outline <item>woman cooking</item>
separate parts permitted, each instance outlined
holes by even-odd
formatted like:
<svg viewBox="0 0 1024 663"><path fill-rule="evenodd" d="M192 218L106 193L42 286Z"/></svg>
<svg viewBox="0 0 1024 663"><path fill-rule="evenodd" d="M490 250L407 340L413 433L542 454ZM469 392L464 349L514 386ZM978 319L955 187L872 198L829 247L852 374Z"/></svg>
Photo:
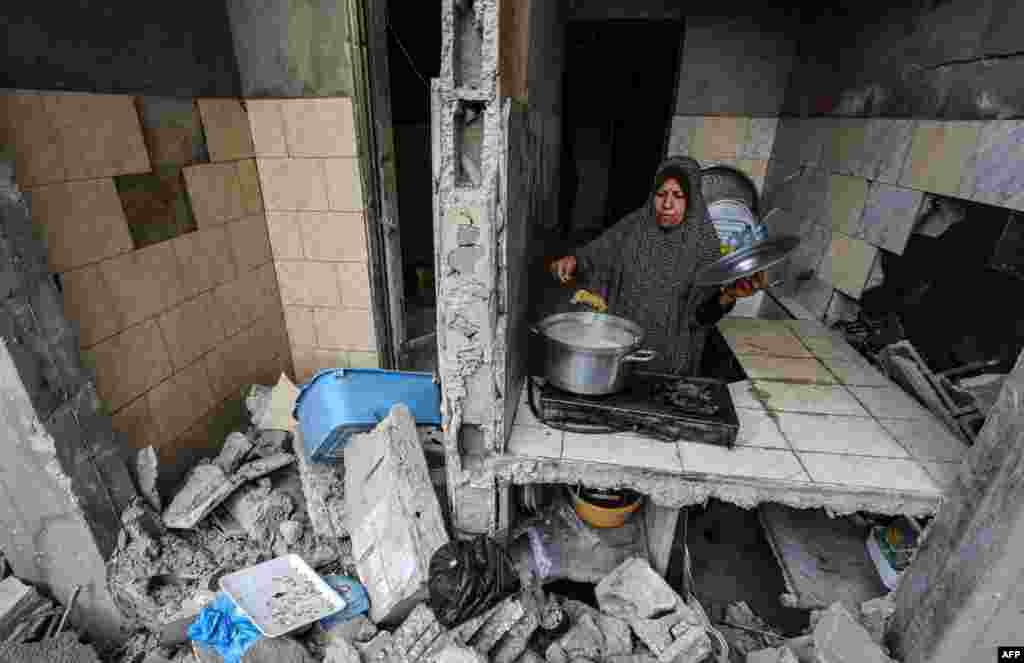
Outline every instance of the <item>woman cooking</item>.
<svg viewBox="0 0 1024 663"><path fill-rule="evenodd" d="M767 277L762 272L724 288L714 287L693 291L696 271L721 257L719 237L708 215L701 191L700 168L695 160L684 157L672 157L663 162L657 171L652 195L645 206L632 212L587 245L551 264L550 271L564 284L579 273L579 281L589 290L603 295L610 314L633 321L646 331L645 346L659 353L648 370L683 375L696 375L709 324L713 325L732 309L737 298L747 297L766 286Z"/></svg>

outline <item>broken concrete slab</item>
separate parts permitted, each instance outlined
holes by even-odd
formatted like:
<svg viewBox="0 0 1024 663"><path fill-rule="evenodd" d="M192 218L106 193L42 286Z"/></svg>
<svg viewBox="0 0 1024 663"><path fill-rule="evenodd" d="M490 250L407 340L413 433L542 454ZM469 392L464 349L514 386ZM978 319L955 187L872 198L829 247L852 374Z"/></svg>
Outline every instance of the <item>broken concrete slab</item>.
<svg viewBox="0 0 1024 663"><path fill-rule="evenodd" d="M836 602L826 610L815 627L813 632L814 650L819 663L849 663L853 661L860 663L891 663L891 659L887 656L879 645L872 640L868 631L851 616L842 603Z"/></svg>
<svg viewBox="0 0 1024 663"><path fill-rule="evenodd" d="M279 524L278 532L284 542L288 547L293 546L302 538L305 528L304 524L300 521L294 520L287 520Z"/></svg>
<svg viewBox="0 0 1024 663"><path fill-rule="evenodd" d="M512 663L524 653L532 636L539 626L539 619L535 611L530 611L516 623L499 643L496 649L490 658L493 663Z"/></svg>
<svg viewBox="0 0 1024 663"><path fill-rule="evenodd" d="M434 663L487 663L487 659L474 649L468 647L452 644L443 649L434 659Z"/></svg>
<svg viewBox="0 0 1024 663"><path fill-rule="evenodd" d="M291 454L282 453L268 458L255 460L245 464L233 475L227 476L219 466L208 462L203 462L193 467L189 474L184 487L175 497L163 514L163 520L167 527L174 529L191 529L244 484L293 463L296 458Z"/></svg>
<svg viewBox="0 0 1024 663"><path fill-rule="evenodd" d="M0 640L8 639L20 621L33 612L40 606L44 606L50 602L40 595L33 586L24 584L16 576L11 576L0 582Z"/></svg>
<svg viewBox="0 0 1024 663"><path fill-rule="evenodd" d="M599 660L604 649L604 636L599 627L596 620L589 614L584 614L576 622L559 640L549 646L546 652L546 660L550 663L568 663L574 659L585 658L592 660Z"/></svg>
<svg viewBox="0 0 1024 663"><path fill-rule="evenodd" d="M155 511L161 512L163 507L157 486L159 470L159 463L156 451L151 445L137 451L135 465L135 474L137 486L139 493Z"/></svg>
<svg viewBox="0 0 1024 663"><path fill-rule="evenodd" d="M286 636L271 638L262 638L258 640L247 649L240 659L240 663L318 663L299 640ZM194 643L193 648L197 660L201 663L223 663L223 658L214 649Z"/></svg>
<svg viewBox="0 0 1024 663"><path fill-rule="evenodd" d="M698 663L704 660L711 652L711 643L710 638L704 628L697 626L688 626L687 630L674 640L658 657L659 663Z"/></svg>
<svg viewBox="0 0 1024 663"><path fill-rule="evenodd" d="M842 601L848 610L856 611L863 602L884 595L886 590L868 553L865 544L867 533L848 518L832 518L822 509L795 509L777 504L765 504L758 508L759 519L771 547L779 563L789 592L795 599L793 607L812 610L826 608L836 601Z"/></svg>
<svg viewBox="0 0 1024 663"><path fill-rule="evenodd" d="M371 663L374 661L386 660L391 649L393 637L388 631L381 631L372 639L366 643L355 643L356 647L360 652L364 661Z"/></svg>
<svg viewBox="0 0 1024 663"><path fill-rule="evenodd" d="M656 663L657 658L650 654L632 654L628 655L621 655L611 656L606 659L606 663Z"/></svg>
<svg viewBox="0 0 1024 663"><path fill-rule="evenodd" d="M544 659L535 652L528 649L517 659L515 663L544 663ZM626 663L633 663L631 662L623 662Z"/></svg>
<svg viewBox="0 0 1024 663"><path fill-rule="evenodd" d="M405 404L396 404L385 419L371 432L354 435L345 451L345 495L354 560L360 577L370 596L370 617L373 621L393 623L404 619L416 604L428 597L427 584L430 560L436 550L448 541L446 529L411 412Z"/></svg>
<svg viewBox="0 0 1024 663"><path fill-rule="evenodd" d="M624 562L598 584L595 591L601 610L608 614L628 620L633 619L645 619L673 610L679 601L678 595L650 565L648 561L635 557Z"/></svg>
<svg viewBox="0 0 1024 663"><path fill-rule="evenodd" d="M633 651L632 636L629 625L623 620L609 615L600 615L598 619L598 625L604 636L605 640L603 653L604 657L627 655Z"/></svg>
<svg viewBox="0 0 1024 663"><path fill-rule="evenodd" d="M232 432L226 437L221 451L213 463L221 468L225 475L231 475L237 470L245 458L253 448L254 444L252 440L247 436L240 432Z"/></svg>
<svg viewBox="0 0 1024 663"><path fill-rule="evenodd" d="M519 596L512 596L501 602L472 638L470 646L486 657L498 642L511 630L513 626L525 616L526 610L523 602Z"/></svg>

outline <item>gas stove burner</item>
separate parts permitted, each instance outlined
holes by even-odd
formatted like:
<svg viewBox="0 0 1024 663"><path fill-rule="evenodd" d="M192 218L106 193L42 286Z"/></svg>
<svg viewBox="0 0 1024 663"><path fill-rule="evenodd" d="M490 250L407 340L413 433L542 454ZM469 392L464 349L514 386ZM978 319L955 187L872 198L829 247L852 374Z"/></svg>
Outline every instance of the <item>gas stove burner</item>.
<svg viewBox="0 0 1024 663"><path fill-rule="evenodd" d="M682 379L675 381L666 382L655 390L656 396L663 401L676 407L686 412L710 416L716 414L720 408L716 401L712 388L706 384L697 384Z"/></svg>

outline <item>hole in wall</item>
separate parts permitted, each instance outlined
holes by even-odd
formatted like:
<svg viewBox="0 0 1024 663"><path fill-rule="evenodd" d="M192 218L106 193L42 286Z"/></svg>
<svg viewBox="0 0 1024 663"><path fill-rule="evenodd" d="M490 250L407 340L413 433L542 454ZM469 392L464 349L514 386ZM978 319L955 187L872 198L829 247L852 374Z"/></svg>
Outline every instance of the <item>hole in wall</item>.
<svg viewBox="0 0 1024 663"><path fill-rule="evenodd" d="M454 82L456 87L478 87L481 80L483 33L483 15L475 0L454 0L454 31L453 66Z"/></svg>
<svg viewBox="0 0 1024 663"><path fill-rule="evenodd" d="M456 185L463 188L476 188L482 183L482 151L484 132L484 114L485 104L481 102L464 102L459 102L455 112L454 120L455 136L455 163Z"/></svg>

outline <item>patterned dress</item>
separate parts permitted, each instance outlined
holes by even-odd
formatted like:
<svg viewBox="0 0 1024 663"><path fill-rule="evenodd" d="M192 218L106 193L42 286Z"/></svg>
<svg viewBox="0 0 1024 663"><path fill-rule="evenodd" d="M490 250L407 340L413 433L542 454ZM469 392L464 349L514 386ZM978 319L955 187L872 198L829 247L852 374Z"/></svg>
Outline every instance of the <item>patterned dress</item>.
<svg viewBox="0 0 1024 663"><path fill-rule="evenodd" d="M689 194L684 222L675 228L662 229L656 222L654 190L645 206L632 212L590 243L576 251L578 278L587 287L601 293L609 305L609 313L633 321L644 329L646 335L643 347L657 351L658 357L646 366L648 370L684 375L696 374L709 325L718 321L727 310L718 304L718 287L694 289L694 277L698 269L721 258L719 238L711 222L701 193L700 168L694 160L684 157L674 157L663 162L658 170L659 174L669 167L682 168L689 178Z"/></svg>

